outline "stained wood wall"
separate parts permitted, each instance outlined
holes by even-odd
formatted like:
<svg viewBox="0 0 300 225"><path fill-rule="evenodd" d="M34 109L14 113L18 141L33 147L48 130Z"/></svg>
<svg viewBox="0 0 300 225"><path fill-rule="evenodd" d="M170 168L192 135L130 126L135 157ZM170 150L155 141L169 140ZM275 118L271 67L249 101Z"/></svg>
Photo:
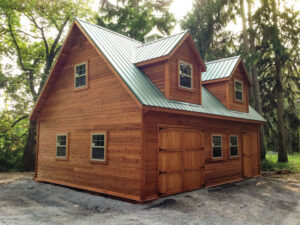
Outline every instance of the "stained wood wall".
<svg viewBox="0 0 300 225"><path fill-rule="evenodd" d="M71 38L66 45L68 50L64 64L55 75L55 80L52 86L50 94L45 101L42 110L39 115L39 141L37 175L37 179L61 184L90 189L133 199L139 200L141 193L141 172L142 164L141 155L142 121L141 111L139 107L110 70L94 49L75 27L70 37L84 38L84 49L79 49L75 40ZM108 131L107 164L90 162L90 133L100 131ZM88 61L88 89L74 90L74 65ZM69 160L56 160L56 134L68 133L69 145Z"/></svg>
<svg viewBox="0 0 300 225"><path fill-rule="evenodd" d="M193 103L197 104L201 104L201 83L200 85L201 78L200 63L198 62L194 52L187 39L176 51L172 58L169 60L170 76L169 74L170 80L170 92L169 90L170 95L169 99L176 100ZM179 61L183 61L189 63L193 65L193 89L191 90L179 87Z"/></svg>
<svg viewBox="0 0 300 225"><path fill-rule="evenodd" d="M184 115L177 115L168 113L148 111L144 116L144 125L145 133L144 142L146 179L145 180L145 198L150 199L158 197L158 140L159 124L166 124L193 127L204 131L205 139L204 137L205 145L205 181L206 185L211 185L243 178L241 151L242 147L241 139L242 132L252 133L257 135L257 125L253 124L226 121L222 120L203 118ZM211 160L211 134L221 134L223 142L223 150L224 158L221 160ZM229 154L229 135L235 135L235 134L239 136L239 157L236 159L230 159ZM253 147L253 167L255 167L254 175L259 175L258 154L259 150L258 147Z"/></svg>

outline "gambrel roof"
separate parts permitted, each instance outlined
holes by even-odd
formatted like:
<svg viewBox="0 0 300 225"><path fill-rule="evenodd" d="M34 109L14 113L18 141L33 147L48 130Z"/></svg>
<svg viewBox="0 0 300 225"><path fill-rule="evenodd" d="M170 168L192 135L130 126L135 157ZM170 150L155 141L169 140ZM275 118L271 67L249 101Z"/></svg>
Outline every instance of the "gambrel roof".
<svg viewBox="0 0 300 225"><path fill-rule="evenodd" d="M257 121L266 121L249 105L249 113L240 112L229 110L221 103L204 87L202 87L202 105L195 104L167 99L164 95L151 81L143 71L136 66L136 63L143 61L161 57L166 55L170 55L174 50L175 46L179 45L184 38L191 37L189 32L187 30L176 35L145 44L125 36L104 28L84 21L79 19L76 19L75 23L86 35L94 44L103 55L142 105L191 112L220 116L226 118L230 118L243 119Z"/></svg>

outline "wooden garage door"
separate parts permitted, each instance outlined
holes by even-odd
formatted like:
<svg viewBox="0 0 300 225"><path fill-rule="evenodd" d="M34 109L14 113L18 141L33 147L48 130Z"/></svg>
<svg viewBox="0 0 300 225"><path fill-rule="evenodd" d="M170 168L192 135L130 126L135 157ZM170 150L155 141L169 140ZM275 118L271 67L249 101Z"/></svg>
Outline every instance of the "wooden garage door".
<svg viewBox="0 0 300 225"><path fill-rule="evenodd" d="M160 128L159 135L159 191L160 195L168 195L200 188L204 183L204 137L202 132L195 129L177 128L171 127L173 128Z"/></svg>

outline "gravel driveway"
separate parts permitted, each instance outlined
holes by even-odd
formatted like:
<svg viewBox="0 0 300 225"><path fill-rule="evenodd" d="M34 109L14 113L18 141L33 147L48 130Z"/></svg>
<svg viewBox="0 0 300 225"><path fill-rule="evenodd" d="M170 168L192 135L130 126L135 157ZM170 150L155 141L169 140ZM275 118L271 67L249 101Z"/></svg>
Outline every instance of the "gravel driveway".
<svg viewBox="0 0 300 225"><path fill-rule="evenodd" d="M55 185L44 183L37 183L32 180L32 174L26 173L17 173L15 174L0 174L0 224L31 224L70 224L74 225L97 224L113 224L120 225L143 224L147 225L188 224L220 224L224 225L245 224L300 225L300 175L286 175L278 177L267 177L255 178L214 188L206 188L173 196L166 197L146 204L135 204Z"/></svg>

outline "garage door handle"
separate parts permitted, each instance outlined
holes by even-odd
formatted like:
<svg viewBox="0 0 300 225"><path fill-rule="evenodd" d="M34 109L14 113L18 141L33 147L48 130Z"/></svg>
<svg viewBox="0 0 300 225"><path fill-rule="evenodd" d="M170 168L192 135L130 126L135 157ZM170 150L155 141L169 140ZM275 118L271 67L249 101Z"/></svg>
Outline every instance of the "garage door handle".
<svg viewBox="0 0 300 225"><path fill-rule="evenodd" d="M162 174L166 174L168 172L164 171L159 171L159 175Z"/></svg>

